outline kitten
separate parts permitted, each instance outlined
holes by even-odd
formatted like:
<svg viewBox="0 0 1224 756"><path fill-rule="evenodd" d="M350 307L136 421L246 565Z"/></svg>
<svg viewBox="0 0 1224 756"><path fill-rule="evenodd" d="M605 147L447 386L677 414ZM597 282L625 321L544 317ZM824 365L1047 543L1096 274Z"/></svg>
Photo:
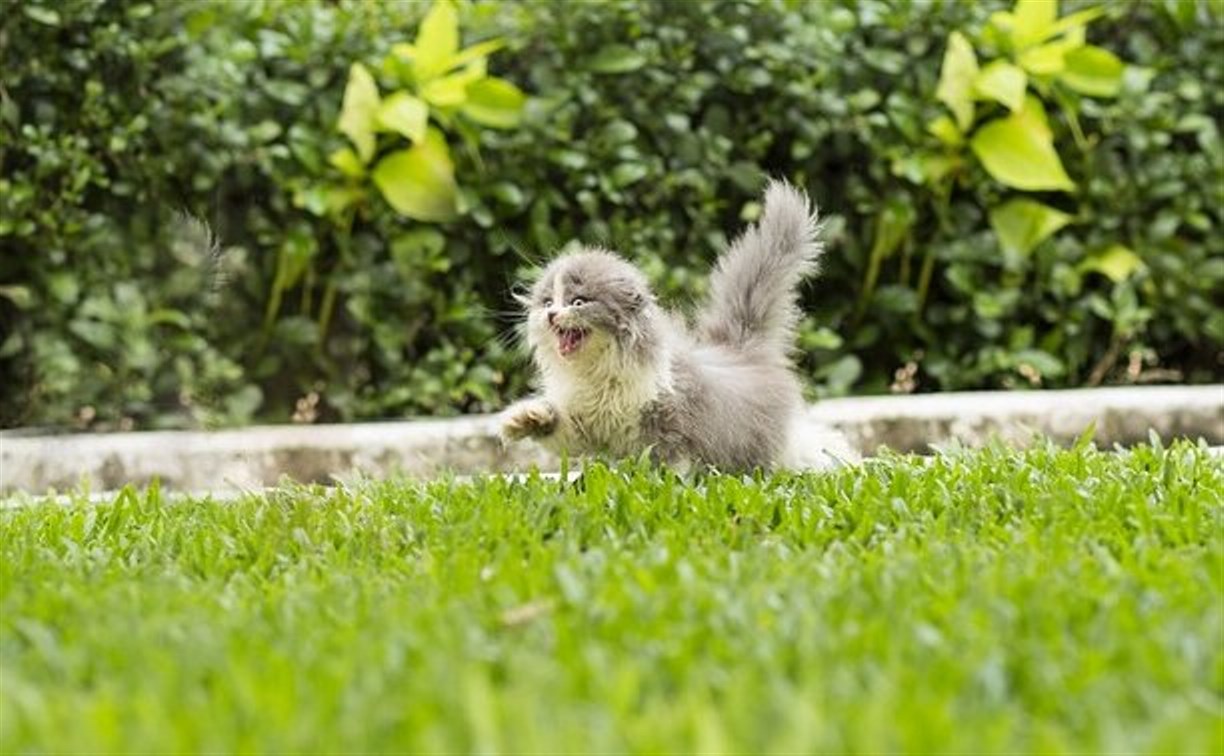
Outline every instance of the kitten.
<svg viewBox="0 0 1224 756"><path fill-rule="evenodd" d="M512 405L502 416L502 436L509 441L532 437L555 450L575 455L634 456L649 448L656 459L683 468L693 465L740 471L756 468L818 466L827 439L811 439L801 415L804 405L799 381L789 363L797 318L796 287L813 270L824 248L817 239L818 226L806 195L786 183L774 181L766 188L761 221L742 235L722 257L710 280L710 294L693 327L658 305L643 273L612 252L592 248L560 257L547 266L523 302L527 309L526 338L539 372L542 393ZM831 441L844 456L853 456L844 442Z"/></svg>

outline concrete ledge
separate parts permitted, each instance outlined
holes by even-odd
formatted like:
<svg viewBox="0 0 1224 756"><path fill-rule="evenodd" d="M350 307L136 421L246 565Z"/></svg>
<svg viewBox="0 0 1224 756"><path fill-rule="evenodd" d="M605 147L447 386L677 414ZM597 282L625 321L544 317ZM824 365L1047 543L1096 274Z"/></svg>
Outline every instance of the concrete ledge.
<svg viewBox="0 0 1224 756"><path fill-rule="evenodd" d="M1074 440L1092 423L1096 423L1096 441L1100 446L1129 445L1145 441L1152 430L1162 438L1203 438L1213 445L1224 443L1224 384L1196 386L1160 386L1004 392L973 392L852 398L819 403L809 410L809 419L842 430L861 453L871 455L884 446L904 452L925 452L954 441L976 446L995 436L1013 444L1026 444L1037 432L1064 444Z"/></svg>
<svg viewBox="0 0 1224 756"><path fill-rule="evenodd" d="M96 490L146 483L157 477L169 489L226 492L263 488L286 476L305 482L325 482L357 470L376 475L398 472L427 476L447 469L459 473L517 471L537 465L542 469L556 469L556 460L530 444L504 449L496 438L496 417L480 416L456 419L338 425L261 427L209 432L184 431L113 434L28 435L21 432L0 433L0 492L67 490L86 484ZM1131 444L1146 440L1151 429L1166 440L1178 437L1203 438L1211 445L1224 445L1224 385L1181 387L1148 387L1055 391L958 393L836 399L809 408L808 421L843 431L854 448L869 456L885 445L899 451L925 452L954 440L975 446L994 436L1021 445L1039 433L1067 443L1095 421L1098 445Z"/></svg>

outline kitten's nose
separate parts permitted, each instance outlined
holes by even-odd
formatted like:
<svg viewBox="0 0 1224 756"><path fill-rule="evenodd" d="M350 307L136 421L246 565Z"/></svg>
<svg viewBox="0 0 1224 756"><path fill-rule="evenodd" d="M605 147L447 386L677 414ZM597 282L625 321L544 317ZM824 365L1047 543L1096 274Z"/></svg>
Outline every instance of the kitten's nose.
<svg viewBox="0 0 1224 756"><path fill-rule="evenodd" d="M547 321L550 326L554 325L554 321L556 317L557 313L555 310L547 310Z"/></svg>

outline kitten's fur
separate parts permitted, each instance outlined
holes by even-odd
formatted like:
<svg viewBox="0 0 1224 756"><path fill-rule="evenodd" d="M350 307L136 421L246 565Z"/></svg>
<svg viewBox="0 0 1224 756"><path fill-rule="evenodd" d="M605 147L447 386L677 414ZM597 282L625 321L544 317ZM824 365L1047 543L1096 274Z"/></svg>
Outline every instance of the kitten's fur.
<svg viewBox="0 0 1224 756"><path fill-rule="evenodd" d="M814 466L818 451L803 433L801 389L789 361L798 314L795 301L797 284L814 269L823 248L817 238L817 224L806 195L784 182L772 182L766 190L760 223L746 231L722 257L710 280L710 295L691 329L682 319L659 308L642 272L613 253L595 248L560 257L547 266L524 301L527 308L526 337L541 377L542 394L513 404L502 417L502 435L509 441L533 436L559 452L633 457L649 447L657 459L683 467L696 464L724 470Z"/></svg>

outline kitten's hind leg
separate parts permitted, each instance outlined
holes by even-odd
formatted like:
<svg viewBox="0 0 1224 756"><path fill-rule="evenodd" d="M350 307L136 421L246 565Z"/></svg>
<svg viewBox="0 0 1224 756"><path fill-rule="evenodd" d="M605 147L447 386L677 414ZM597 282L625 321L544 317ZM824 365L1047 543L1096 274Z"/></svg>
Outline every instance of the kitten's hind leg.
<svg viewBox="0 0 1224 756"><path fill-rule="evenodd" d="M541 438L552 435L557 429L560 417L555 407L546 400L539 398L532 398L515 403L503 413L501 421L501 436L508 441L515 441L530 437Z"/></svg>

